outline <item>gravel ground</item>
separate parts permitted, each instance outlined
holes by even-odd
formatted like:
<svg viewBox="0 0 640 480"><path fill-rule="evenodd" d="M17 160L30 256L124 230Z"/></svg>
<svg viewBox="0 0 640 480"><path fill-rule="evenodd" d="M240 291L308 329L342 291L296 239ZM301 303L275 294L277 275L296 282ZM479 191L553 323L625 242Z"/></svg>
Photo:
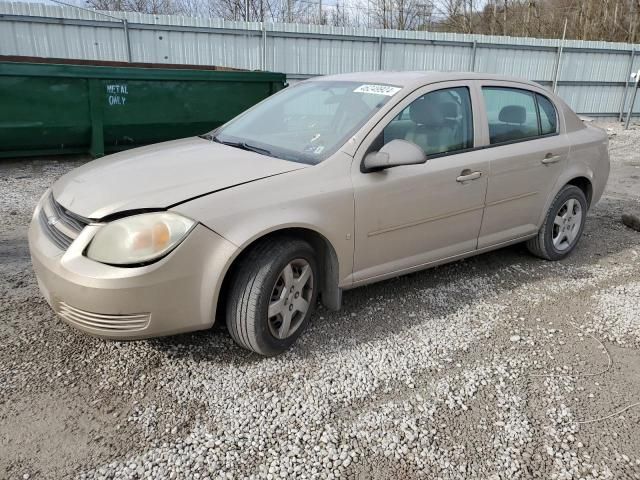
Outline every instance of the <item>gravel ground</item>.
<svg viewBox="0 0 640 480"><path fill-rule="evenodd" d="M640 128L625 132L611 125L612 176L604 198L588 215L585 233L574 255L556 264L532 258L522 245L344 293L344 310L335 313L320 309L294 350L276 358L264 359L236 347L223 329L149 341L127 342L101 341L76 332L57 319L38 292L29 257L25 230L38 197L58 176L81 163L82 159L26 160L0 163L0 213L4 223L0 236L0 478L278 478L581 479L640 479L640 404L640 364L640 235L619 222L623 211L640 211Z"/></svg>

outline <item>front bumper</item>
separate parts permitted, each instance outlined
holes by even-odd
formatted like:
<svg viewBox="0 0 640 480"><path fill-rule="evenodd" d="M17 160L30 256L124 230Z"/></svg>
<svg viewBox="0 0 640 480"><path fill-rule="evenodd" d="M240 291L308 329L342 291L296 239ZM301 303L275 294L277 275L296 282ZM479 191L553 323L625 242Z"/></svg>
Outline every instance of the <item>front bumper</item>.
<svg viewBox="0 0 640 480"><path fill-rule="evenodd" d="M88 259L83 252L100 226L92 225L86 226L65 252L59 249L43 231L36 217L31 223L28 236L32 261L40 289L52 308L70 325L92 335L114 339L139 339L209 328L214 322L218 295L226 269L238 247L201 225L197 225L177 248L164 258L150 265L131 268L114 267Z"/></svg>

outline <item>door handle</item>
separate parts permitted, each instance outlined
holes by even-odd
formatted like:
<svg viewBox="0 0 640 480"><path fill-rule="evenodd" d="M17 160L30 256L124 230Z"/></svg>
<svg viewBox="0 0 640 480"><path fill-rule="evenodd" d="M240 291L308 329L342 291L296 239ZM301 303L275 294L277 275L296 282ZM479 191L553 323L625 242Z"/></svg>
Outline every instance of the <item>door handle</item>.
<svg viewBox="0 0 640 480"><path fill-rule="evenodd" d="M547 165L556 163L561 160L559 155L555 155L552 153L547 153L541 163Z"/></svg>
<svg viewBox="0 0 640 480"><path fill-rule="evenodd" d="M482 172L478 171L473 172L469 169L464 169L461 173L456 179L456 181L462 183L468 181L479 179L482 175Z"/></svg>

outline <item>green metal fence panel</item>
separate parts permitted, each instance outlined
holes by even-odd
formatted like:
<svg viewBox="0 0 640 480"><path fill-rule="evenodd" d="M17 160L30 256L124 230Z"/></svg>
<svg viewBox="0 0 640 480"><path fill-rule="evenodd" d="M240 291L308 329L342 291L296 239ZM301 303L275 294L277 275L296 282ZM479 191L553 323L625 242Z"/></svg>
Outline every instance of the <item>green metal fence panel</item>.
<svg viewBox="0 0 640 480"><path fill-rule="evenodd" d="M0 158L38 154L75 153L88 152L96 158L105 153L157 142L205 133L227 121L285 86L285 76L280 73L100 66L0 62Z"/></svg>

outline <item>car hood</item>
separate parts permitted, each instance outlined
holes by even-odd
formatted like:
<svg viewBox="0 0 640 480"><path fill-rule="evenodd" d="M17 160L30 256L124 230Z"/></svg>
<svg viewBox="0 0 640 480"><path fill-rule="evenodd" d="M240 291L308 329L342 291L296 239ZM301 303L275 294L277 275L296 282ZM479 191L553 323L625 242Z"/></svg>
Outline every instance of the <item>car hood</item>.
<svg viewBox="0 0 640 480"><path fill-rule="evenodd" d="M264 178L307 167L308 165L274 158L195 137L167 142L118 153L88 163L64 175L53 186L53 197L69 211L86 218L99 219L115 213L132 210L166 208L193 198Z"/></svg>

